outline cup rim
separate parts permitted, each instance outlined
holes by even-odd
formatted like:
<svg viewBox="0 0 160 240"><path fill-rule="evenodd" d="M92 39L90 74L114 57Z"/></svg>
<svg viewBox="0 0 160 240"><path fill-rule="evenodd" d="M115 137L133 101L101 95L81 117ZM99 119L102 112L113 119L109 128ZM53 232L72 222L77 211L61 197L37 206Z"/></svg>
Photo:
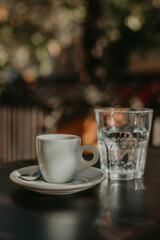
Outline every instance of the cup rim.
<svg viewBox="0 0 160 240"><path fill-rule="evenodd" d="M55 134L43 134L36 136L37 141L38 140L45 141L74 141L75 139L79 139L81 138L77 135L69 134L61 134L57 133Z"/></svg>
<svg viewBox="0 0 160 240"><path fill-rule="evenodd" d="M112 114L117 113L135 113L133 114L138 113L153 113L154 110L150 108L145 108L139 107L139 108L123 107L106 107L102 108L97 108L93 110L98 113L104 112Z"/></svg>

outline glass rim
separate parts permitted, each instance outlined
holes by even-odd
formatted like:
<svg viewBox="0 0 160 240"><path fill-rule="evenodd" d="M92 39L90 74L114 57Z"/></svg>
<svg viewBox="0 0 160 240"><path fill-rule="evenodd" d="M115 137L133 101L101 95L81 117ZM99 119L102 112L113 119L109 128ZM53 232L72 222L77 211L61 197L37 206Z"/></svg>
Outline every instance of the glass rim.
<svg viewBox="0 0 160 240"><path fill-rule="evenodd" d="M154 110L150 108L145 108L139 107L141 108L136 107L138 108L124 107L107 107L103 108L98 108L94 109L95 112L99 112L100 113L104 112L113 114L114 113L153 113Z"/></svg>

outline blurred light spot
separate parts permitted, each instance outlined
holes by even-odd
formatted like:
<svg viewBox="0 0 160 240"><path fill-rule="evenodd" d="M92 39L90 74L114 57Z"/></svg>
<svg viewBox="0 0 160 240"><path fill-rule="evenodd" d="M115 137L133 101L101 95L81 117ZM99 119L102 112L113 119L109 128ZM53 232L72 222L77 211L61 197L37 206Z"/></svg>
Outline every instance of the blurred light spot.
<svg viewBox="0 0 160 240"><path fill-rule="evenodd" d="M0 65L1 67L5 65L7 63L8 59L9 59L8 54L3 47L4 46L0 46Z"/></svg>
<svg viewBox="0 0 160 240"><path fill-rule="evenodd" d="M110 37L112 41L116 41L120 39L121 38L121 34L119 30L117 29L113 29L110 33Z"/></svg>
<svg viewBox="0 0 160 240"><path fill-rule="evenodd" d="M141 29L142 25L142 24L139 18L135 16L127 16L129 17L125 18L125 22L124 20L125 25L133 31L139 31Z"/></svg>
<svg viewBox="0 0 160 240"><path fill-rule="evenodd" d="M1 32L2 36L5 38L7 38L11 36L13 32L13 28L12 27L8 25L4 25L3 27L2 25Z"/></svg>
<svg viewBox="0 0 160 240"><path fill-rule="evenodd" d="M136 97L132 97L130 100L130 103L131 107L135 108L140 107L144 107L144 105L141 101L140 98Z"/></svg>
<svg viewBox="0 0 160 240"><path fill-rule="evenodd" d="M157 8L160 8L160 1L158 0L153 0L152 3L153 6Z"/></svg>
<svg viewBox="0 0 160 240"><path fill-rule="evenodd" d="M41 75L45 77L49 76L52 72L54 65L53 67L53 62L51 66L51 62L47 61L43 61L40 65L39 67L39 71Z"/></svg>
<svg viewBox="0 0 160 240"><path fill-rule="evenodd" d="M50 53L50 55L55 57L59 55L61 52L61 47L58 41L53 39L49 41L47 45L49 53Z"/></svg>
<svg viewBox="0 0 160 240"><path fill-rule="evenodd" d="M49 104L53 106L53 108L56 108L60 106L61 102L59 98L57 97L51 97L48 102ZM54 111L54 113L55 113L55 112Z"/></svg>
<svg viewBox="0 0 160 240"><path fill-rule="evenodd" d="M45 48L40 47L36 49L36 56L39 61L42 62L45 60L49 59L49 55L47 49Z"/></svg>
<svg viewBox="0 0 160 240"><path fill-rule="evenodd" d="M9 12L6 6L4 5L0 5L0 22L3 22L7 20L9 16Z"/></svg>
<svg viewBox="0 0 160 240"><path fill-rule="evenodd" d="M38 70L39 69L35 68L31 67L33 68L29 68L23 71L22 75L24 79L27 83L32 83L36 82L38 75Z"/></svg>
<svg viewBox="0 0 160 240"><path fill-rule="evenodd" d="M52 128L54 125L56 121L53 117L54 116L47 116L44 120L44 124L46 128Z"/></svg>
<svg viewBox="0 0 160 240"><path fill-rule="evenodd" d="M20 15L22 15L26 13L28 9L26 5L24 4L26 3L20 2L16 4L16 13Z"/></svg>
<svg viewBox="0 0 160 240"><path fill-rule="evenodd" d="M72 38L71 38L70 34L69 34L65 31L61 33L60 38L60 42L63 47L66 48L70 46L72 42Z"/></svg>
<svg viewBox="0 0 160 240"><path fill-rule="evenodd" d="M44 19L42 23L42 25L43 31L48 32L52 32L53 30L53 25L51 21L48 21L48 19Z"/></svg>
<svg viewBox="0 0 160 240"><path fill-rule="evenodd" d="M59 107L59 109L53 112L52 115L56 122L61 118L62 114L62 111Z"/></svg>
<svg viewBox="0 0 160 240"><path fill-rule="evenodd" d="M90 80L90 76L89 72L88 72L84 70L80 72L80 80L85 83L89 82Z"/></svg>
<svg viewBox="0 0 160 240"><path fill-rule="evenodd" d="M36 46L40 45L44 40L44 38L41 33L37 32L31 35L31 39L32 43Z"/></svg>
<svg viewBox="0 0 160 240"><path fill-rule="evenodd" d="M92 105L98 104L97 103L102 101L104 99L104 93L97 88L96 86L92 85L90 86L88 86L85 90L85 96L87 100L87 102L91 104ZM108 94L106 93L105 93L106 96Z"/></svg>
<svg viewBox="0 0 160 240"><path fill-rule="evenodd" d="M21 46L17 51L15 55L15 59L14 59L17 66L21 68L22 67L23 67L29 62L30 54L28 48L25 46Z"/></svg>

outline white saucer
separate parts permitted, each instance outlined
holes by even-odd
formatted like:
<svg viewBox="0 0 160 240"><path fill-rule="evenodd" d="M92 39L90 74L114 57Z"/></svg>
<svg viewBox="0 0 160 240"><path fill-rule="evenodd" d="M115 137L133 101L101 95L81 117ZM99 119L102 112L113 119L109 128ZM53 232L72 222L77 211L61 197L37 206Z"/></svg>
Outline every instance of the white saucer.
<svg viewBox="0 0 160 240"><path fill-rule="evenodd" d="M104 180L105 178L105 173L100 169L94 167L90 167L88 168L75 173L73 180L71 182L63 184L54 184L45 182L43 179L39 179L34 181L27 181L21 178L20 176L24 174L29 174L27 173L35 172L39 169L38 165L32 165L34 166L30 166L18 169L14 171L10 174L10 179L15 183L21 186L30 190L44 194L55 195L64 195L76 193L90 188L98 184Z"/></svg>

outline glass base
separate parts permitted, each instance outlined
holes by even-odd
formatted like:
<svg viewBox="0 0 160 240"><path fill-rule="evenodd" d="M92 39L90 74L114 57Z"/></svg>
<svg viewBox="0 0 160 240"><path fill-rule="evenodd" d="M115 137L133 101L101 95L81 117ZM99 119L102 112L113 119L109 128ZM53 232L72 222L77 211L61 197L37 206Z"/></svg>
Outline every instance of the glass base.
<svg viewBox="0 0 160 240"><path fill-rule="evenodd" d="M125 180L129 181L127 180L141 179L143 175L143 174L142 172L136 173L116 173L114 172L110 173L106 172L106 178L110 180L118 180L127 181Z"/></svg>

